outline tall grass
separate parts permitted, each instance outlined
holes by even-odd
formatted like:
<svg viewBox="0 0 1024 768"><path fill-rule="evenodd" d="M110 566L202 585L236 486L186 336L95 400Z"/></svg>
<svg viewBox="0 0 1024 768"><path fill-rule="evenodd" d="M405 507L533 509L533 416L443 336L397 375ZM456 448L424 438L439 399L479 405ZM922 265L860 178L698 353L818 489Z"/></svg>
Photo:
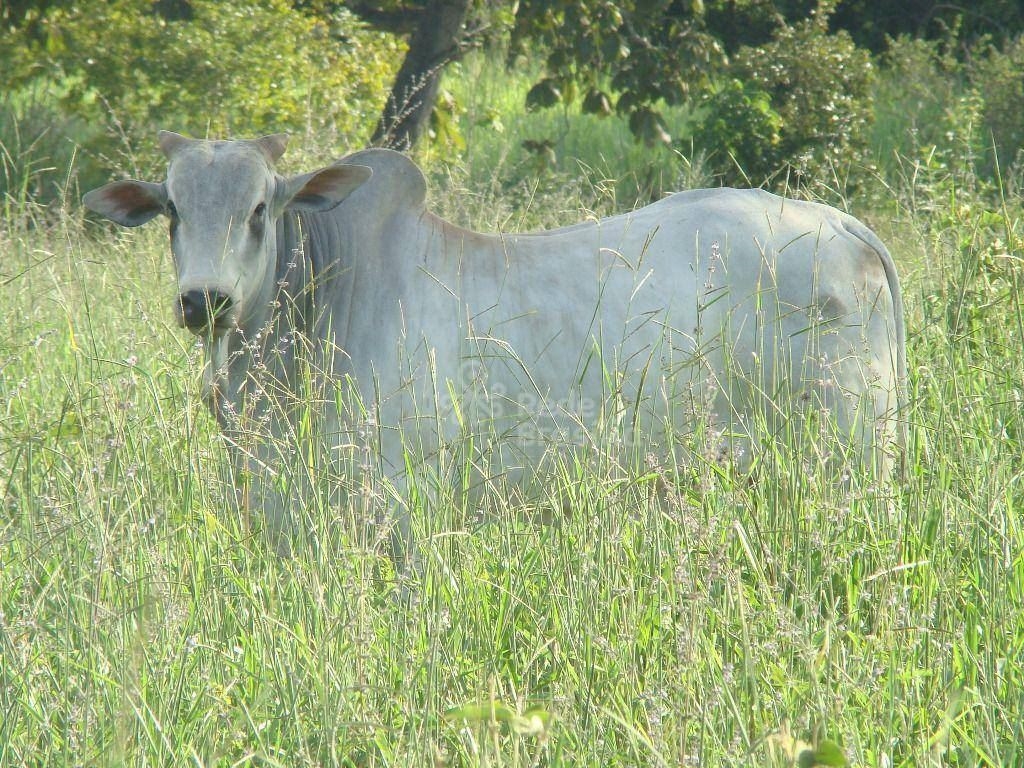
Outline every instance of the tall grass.
<svg viewBox="0 0 1024 768"><path fill-rule="evenodd" d="M1015 203L986 200L945 165L925 166L911 157L902 176L872 191L877 211L855 211L882 228L902 269L909 313L911 445L906 479L888 488L822 483L784 451L754 483L720 470L713 461L681 463L655 444L641 454L625 484L587 461L562 460L549 496L571 499L557 525L539 525L517 502L492 494L484 516L425 497L414 500L413 524L423 555L413 584L400 595L385 557L322 510L311 510L311 546L284 560L232 510L223 447L199 397L200 354L190 339L169 326L173 280L160 227L121 234L83 227L76 211L34 226L11 214L0 224L0 489L0 765L11 765L562 765L570 766L792 765L802 749L836 747L858 766L1024 764L1024 545L1022 463L1020 212ZM450 172L456 191L435 187L432 196L447 211L463 210L467 186L478 199L467 218L507 228L573 220L594 207L588 191L619 177L601 170L602 154L579 153L578 187L544 189L542 209L521 214L519 198L483 162L528 136L509 108L502 138L468 135L470 159ZM621 210L634 202L605 192ZM494 142L475 160L473 144Z"/></svg>

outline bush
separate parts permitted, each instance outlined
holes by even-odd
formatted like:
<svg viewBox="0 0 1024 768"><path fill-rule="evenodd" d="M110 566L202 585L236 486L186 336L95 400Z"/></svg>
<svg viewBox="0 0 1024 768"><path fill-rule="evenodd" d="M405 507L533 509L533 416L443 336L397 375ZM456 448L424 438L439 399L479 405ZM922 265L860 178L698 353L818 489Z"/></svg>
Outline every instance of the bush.
<svg viewBox="0 0 1024 768"><path fill-rule="evenodd" d="M768 175L783 162L780 153L782 118L772 107L770 96L758 87L734 79L705 95L700 102L701 116L691 138L694 146L706 154L715 169L727 180L736 179L749 184L751 174L761 177Z"/></svg>
<svg viewBox="0 0 1024 768"><path fill-rule="evenodd" d="M928 40L900 37L890 40L875 85L875 117L873 142L884 168L892 169L906 158L919 158L923 149L929 153L936 147L945 147L949 151L973 156L976 150L974 133L977 126L970 123L971 97L962 66L954 54L955 39Z"/></svg>
<svg viewBox="0 0 1024 768"><path fill-rule="evenodd" d="M726 182L758 183L795 172L796 177L817 177L863 159L872 114L871 89L873 70L869 53L856 47L847 33L828 34L828 15L819 7L819 12L796 24L781 26L772 41L762 46L740 48L730 68L733 77L744 84L740 89L733 83L707 99L705 117L693 133L695 149L705 152ZM740 149L746 164L738 174L730 159L724 156L720 148ZM772 129L778 116L778 135ZM754 115L741 114L751 108Z"/></svg>
<svg viewBox="0 0 1024 768"><path fill-rule="evenodd" d="M58 105L62 93L51 84L36 82L30 86L7 92L0 98L0 211L9 219L26 202L47 203L60 200L75 167L77 146L95 137L95 131L81 119L64 114ZM100 174L88 175L88 183L104 181Z"/></svg>
<svg viewBox="0 0 1024 768"><path fill-rule="evenodd" d="M59 84L58 106L64 113L103 129L101 139L86 146L96 157L119 150L121 157L104 164L133 167L151 165L155 130L167 128L194 135L248 135L284 131L326 136L328 140L346 143L366 132L379 112L398 56L384 36L369 32L348 13L340 11L330 26L321 18L295 10L287 0L224 3L213 0L190 0L188 14L163 16L152 0L113 0L109 2L52 7L39 23L42 34L4 32L0 65L16 76L14 83L46 82ZM140 158L135 155L138 147L146 149Z"/></svg>
<svg viewBox="0 0 1024 768"><path fill-rule="evenodd" d="M982 138L990 151L994 146L995 157L1004 171L1024 164L1024 122L1021 118L1021 108L1024 103L1024 36L1019 36L1002 50L990 45L971 68L970 80L983 101L982 113L984 122L984 134ZM988 162L984 163L981 172L989 176L994 175L995 169L991 161L991 152L987 152Z"/></svg>

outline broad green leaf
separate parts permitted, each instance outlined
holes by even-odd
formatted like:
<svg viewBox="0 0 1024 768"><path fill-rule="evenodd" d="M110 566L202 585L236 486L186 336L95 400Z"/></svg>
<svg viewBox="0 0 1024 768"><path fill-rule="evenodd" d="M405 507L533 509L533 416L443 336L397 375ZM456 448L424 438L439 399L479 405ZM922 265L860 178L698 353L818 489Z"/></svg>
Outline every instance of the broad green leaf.
<svg viewBox="0 0 1024 768"><path fill-rule="evenodd" d="M813 760L813 765L824 766L834 766L842 768L850 764L842 750L835 742L826 739L818 743L812 754Z"/></svg>
<svg viewBox="0 0 1024 768"><path fill-rule="evenodd" d="M596 114L603 117L609 116L612 111L611 103L607 95L601 90L594 88L589 91L584 98L582 108L585 113Z"/></svg>
<svg viewBox="0 0 1024 768"><path fill-rule="evenodd" d="M62 416L59 422L51 427L50 432L51 437L58 442L80 438L83 434L83 427L80 417L76 411L66 411Z"/></svg>
<svg viewBox="0 0 1024 768"><path fill-rule="evenodd" d="M514 718L511 723L513 731L520 735L529 736L537 736L543 734L547 729L551 718L550 713L541 708L531 708L526 710L523 714Z"/></svg>
<svg viewBox="0 0 1024 768"><path fill-rule="evenodd" d="M511 722L516 715L513 709L501 702L489 702L481 704L468 704L448 710L443 717L448 720L460 720L468 723L495 722Z"/></svg>
<svg viewBox="0 0 1024 768"><path fill-rule="evenodd" d="M561 100L561 92L552 78L545 78L533 86L527 94L526 99L526 106L528 110L532 110L554 106Z"/></svg>
<svg viewBox="0 0 1024 768"><path fill-rule="evenodd" d="M521 736L537 736L543 734L547 729L551 719L550 713L540 707L530 707L521 714L505 703L498 701L468 704L453 708L447 711L444 716L446 720L471 724L506 723L514 733Z"/></svg>

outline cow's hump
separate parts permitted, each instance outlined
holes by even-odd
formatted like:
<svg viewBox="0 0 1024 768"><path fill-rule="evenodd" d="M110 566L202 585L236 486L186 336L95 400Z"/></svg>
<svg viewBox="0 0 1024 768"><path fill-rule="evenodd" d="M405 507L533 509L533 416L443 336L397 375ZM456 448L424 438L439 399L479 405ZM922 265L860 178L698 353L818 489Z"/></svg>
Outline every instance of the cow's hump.
<svg viewBox="0 0 1024 768"><path fill-rule="evenodd" d="M421 210L425 204L427 187L425 176L415 163L403 154L396 151L385 149L368 149L351 154L337 162L344 164L353 164L367 166L372 169L373 175L364 188L367 193L372 194L378 206L386 199L395 207L404 206L414 210Z"/></svg>

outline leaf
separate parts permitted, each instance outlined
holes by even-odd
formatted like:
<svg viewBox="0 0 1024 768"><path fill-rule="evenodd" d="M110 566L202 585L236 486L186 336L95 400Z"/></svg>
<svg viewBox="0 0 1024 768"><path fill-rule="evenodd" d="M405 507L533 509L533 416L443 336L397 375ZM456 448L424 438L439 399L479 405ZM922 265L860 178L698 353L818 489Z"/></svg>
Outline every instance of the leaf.
<svg viewBox="0 0 1024 768"><path fill-rule="evenodd" d="M499 700L480 704L468 704L450 709L443 716L449 723L454 721L469 724L485 724L496 723L507 724L513 733L522 736L541 736L546 732L551 720L550 712L541 707L529 707L521 714Z"/></svg>
<svg viewBox="0 0 1024 768"><path fill-rule="evenodd" d="M562 100L565 105L570 105L575 100L577 93L577 87L574 80L566 80L562 89Z"/></svg>
<svg viewBox="0 0 1024 768"><path fill-rule="evenodd" d="M498 133L504 133L505 127L501 119L501 113L495 107L490 107L485 110L482 115L475 120L474 124L479 127L486 127L491 129Z"/></svg>
<svg viewBox="0 0 1024 768"><path fill-rule="evenodd" d="M465 141L458 127L457 121L449 111L436 109L431 113L430 126L432 137L439 143L461 151L465 149Z"/></svg>
<svg viewBox="0 0 1024 768"><path fill-rule="evenodd" d="M821 740L815 745L810 744L794 736L790 731L788 722L783 722L779 731L769 737L769 743L779 748L791 764L804 768L813 768L820 766L843 768L850 764L840 746L828 739Z"/></svg>
<svg viewBox="0 0 1024 768"><path fill-rule="evenodd" d="M844 767L849 765L849 762L842 750L835 742L826 739L819 742L813 752L812 757L813 761L812 765Z"/></svg>
<svg viewBox="0 0 1024 768"><path fill-rule="evenodd" d="M82 423L77 412L69 410L63 413L59 421L50 428L50 436L57 442L62 442L81 438L84 432Z"/></svg>
<svg viewBox="0 0 1024 768"><path fill-rule="evenodd" d="M665 128L662 117L659 113L648 107L641 107L631 114L629 120L629 126L631 131L637 139L642 140L649 148L659 144L670 144L672 139L670 135Z"/></svg>
<svg viewBox="0 0 1024 768"><path fill-rule="evenodd" d="M443 715L447 721L458 720L469 723L509 722L516 716L514 710L501 702L493 701L482 704L468 704L450 709Z"/></svg>
<svg viewBox="0 0 1024 768"><path fill-rule="evenodd" d="M602 117L610 116L612 110L611 103L607 95L601 90L595 88L588 91L584 98L582 106L583 112L591 114L596 114Z"/></svg>
<svg viewBox="0 0 1024 768"><path fill-rule="evenodd" d="M553 142L547 139L541 140L526 139L520 143L522 147L533 154L538 164L538 170L554 167L557 163L557 156L555 151Z"/></svg>
<svg viewBox="0 0 1024 768"><path fill-rule="evenodd" d="M544 78L530 89L526 97L526 108L531 111L542 108L547 108L553 106L559 102L562 97L561 92L552 78Z"/></svg>
<svg viewBox="0 0 1024 768"><path fill-rule="evenodd" d="M527 709L522 715L517 715L512 719L511 724L513 731L519 735L530 736L540 736L546 732L551 718L550 713L542 708L536 707Z"/></svg>

